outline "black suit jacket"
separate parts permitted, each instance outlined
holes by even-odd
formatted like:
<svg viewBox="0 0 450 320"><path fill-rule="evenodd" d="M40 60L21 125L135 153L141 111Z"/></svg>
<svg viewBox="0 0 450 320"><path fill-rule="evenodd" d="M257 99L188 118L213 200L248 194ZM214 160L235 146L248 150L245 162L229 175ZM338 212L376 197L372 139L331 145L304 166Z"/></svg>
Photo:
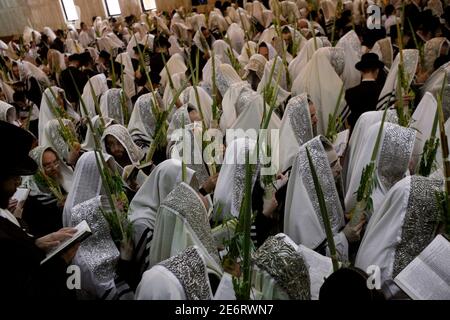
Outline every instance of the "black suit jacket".
<svg viewBox="0 0 450 320"><path fill-rule="evenodd" d="M42 266L39 264L45 257L45 253L38 248L35 244L35 238L29 235L23 230L5 218L0 217L0 285L1 289L0 298L9 300L38 299L71 299L75 297L75 293L68 290L66 284L68 275L66 274L67 266L63 259L57 257L52 259Z"/></svg>
<svg viewBox="0 0 450 320"><path fill-rule="evenodd" d="M378 82L374 81L363 81L360 85L356 86L347 90L345 96L346 101L351 111L351 113L348 119L349 125L353 128L356 122L361 115L366 112L376 110L378 99L382 89L382 86Z"/></svg>

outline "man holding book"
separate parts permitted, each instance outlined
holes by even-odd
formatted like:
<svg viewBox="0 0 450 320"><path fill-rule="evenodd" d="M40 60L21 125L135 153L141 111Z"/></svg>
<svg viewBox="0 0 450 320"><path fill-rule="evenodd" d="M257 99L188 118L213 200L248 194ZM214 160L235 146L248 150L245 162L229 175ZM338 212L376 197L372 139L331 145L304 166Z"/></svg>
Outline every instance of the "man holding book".
<svg viewBox="0 0 450 320"><path fill-rule="evenodd" d="M62 254L49 261L41 266L41 261L45 258L46 254L65 240L71 238L75 231L70 228L63 229L49 235L37 239L33 236L28 234L22 227L18 219L7 210L9 200L14 194L21 181L21 176L33 175L37 169L36 163L28 156L33 140L33 136L24 130L4 122L0 122L0 136L10 138L0 140L1 149L9 151L8 157L0 157L0 250L1 254L0 273L0 282L2 286L0 296L9 299L20 297L44 299L50 298L69 299L74 298L73 293L69 291L66 285L67 277L67 268L79 246L73 246Z"/></svg>

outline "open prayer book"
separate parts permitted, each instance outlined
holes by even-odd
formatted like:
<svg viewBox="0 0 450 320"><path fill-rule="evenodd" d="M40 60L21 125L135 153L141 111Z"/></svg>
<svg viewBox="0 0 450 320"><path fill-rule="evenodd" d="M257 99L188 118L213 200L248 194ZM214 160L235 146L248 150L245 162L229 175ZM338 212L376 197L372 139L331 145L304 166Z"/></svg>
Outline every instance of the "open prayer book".
<svg viewBox="0 0 450 320"><path fill-rule="evenodd" d="M77 229L77 231L72 237L63 242L57 247L48 253L45 259L41 261L41 265L45 263L65 250L66 250L75 245L83 241L91 235L92 235L92 232L90 228L85 220L84 220L76 226L73 228Z"/></svg>
<svg viewBox="0 0 450 320"><path fill-rule="evenodd" d="M13 196L11 197L16 200L20 203L21 202L25 202L28 197L29 193L30 193L30 189L24 188L17 188L17 190Z"/></svg>
<svg viewBox="0 0 450 320"><path fill-rule="evenodd" d="M338 157L342 157L344 154L348 144L350 133L350 132L348 129L339 133L338 133L335 141L333 145L335 149L338 156Z"/></svg>
<svg viewBox="0 0 450 320"><path fill-rule="evenodd" d="M403 270L398 274L394 281L406 294L414 300L450 300L450 272L449 268L450 262L450 242L439 234L424 251L417 257Z"/></svg>

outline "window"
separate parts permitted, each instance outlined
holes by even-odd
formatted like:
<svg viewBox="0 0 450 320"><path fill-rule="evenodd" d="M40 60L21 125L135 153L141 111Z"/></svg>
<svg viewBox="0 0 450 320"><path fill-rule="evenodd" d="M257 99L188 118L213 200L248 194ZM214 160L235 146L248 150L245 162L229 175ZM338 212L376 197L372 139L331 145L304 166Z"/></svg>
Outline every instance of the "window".
<svg viewBox="0 0 450 320"><path fill-rule="evenodd" d="M117 0L105 0L105 4L107 11L108 16L116 16L121 15L121 11L119 1Z"/></svg>
<svg viewBox="0 0 450 320"><path fill-rule="evenodd" d="M156 1L154 0L141 0L143 11L149 11L156 10Z"/></svg>
<svg viewBox="0 0 450 320"><path fill-rule="evenodd" d="M66 21L75 21L79 20L79 18L77 10L73 0L61 0L61 4L65 17Z"/></svg>

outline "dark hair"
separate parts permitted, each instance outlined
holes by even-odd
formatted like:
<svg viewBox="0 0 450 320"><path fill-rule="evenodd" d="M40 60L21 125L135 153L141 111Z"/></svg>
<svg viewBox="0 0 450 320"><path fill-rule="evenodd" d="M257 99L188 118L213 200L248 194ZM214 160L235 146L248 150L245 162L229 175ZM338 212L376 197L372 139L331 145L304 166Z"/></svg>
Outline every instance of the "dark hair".
<svg viewBox="0 0 450 320"><path fill-rule="evenodd" d="M386 16L388 16L392 15L395 10L395 7L391 4L387 5L385 8L385 12Z"/></svg>
<svg viewBox="0 0 450 320"><path fill-rule="evenodd" d="M206 27L202 26L201 28L201 32L207 31L208 29Z"/></svg>
<svg viewBox="0 0 450 320"><path fill-rule="evenodd" d="M282 33L287 34L285 33L290 33L290 30L288 26L284 26L286 27L283 27Z"/></svg>
<svg viewBox="0 0 450 320"><path fill-rule="evenodd" d="M222 10L222 2L218 0L217 2L216 0L214 7L215 5L215 8Z"/></svg>
<svg viewBox="0 0 450 320"><path fill-rule="evenodd" d="M84 22L81 22L80 25L81 29L85 24Z"/></svg>
<svg viewBox="0 0 450 320"><path fill-rule="evenodd" d="M433 64L434 70L436 70L440 67L446 63L450 61L450 56L448 55L444 55L437 57Z"/></svg>
<svg viewBox="0 0 450 320"><path fill-rule="evenodd" d="M13 95L13 100L16 102L20 101L21 102L25 102L26 100L26 96L24 91L15 91Z"/></svg>
<svg viewBox="0 0 450 320"><path fill-rule="evenodd" d="M267 44L264 42L263 42L259 45L258 49L263 48L268 48Z"/></svg>
<svg viewBox="0 0 450 320"><path fill-rule="evenodd" d="M94 22L97 18L97 16L93 16L92 18L92 22Z"/></svg>

